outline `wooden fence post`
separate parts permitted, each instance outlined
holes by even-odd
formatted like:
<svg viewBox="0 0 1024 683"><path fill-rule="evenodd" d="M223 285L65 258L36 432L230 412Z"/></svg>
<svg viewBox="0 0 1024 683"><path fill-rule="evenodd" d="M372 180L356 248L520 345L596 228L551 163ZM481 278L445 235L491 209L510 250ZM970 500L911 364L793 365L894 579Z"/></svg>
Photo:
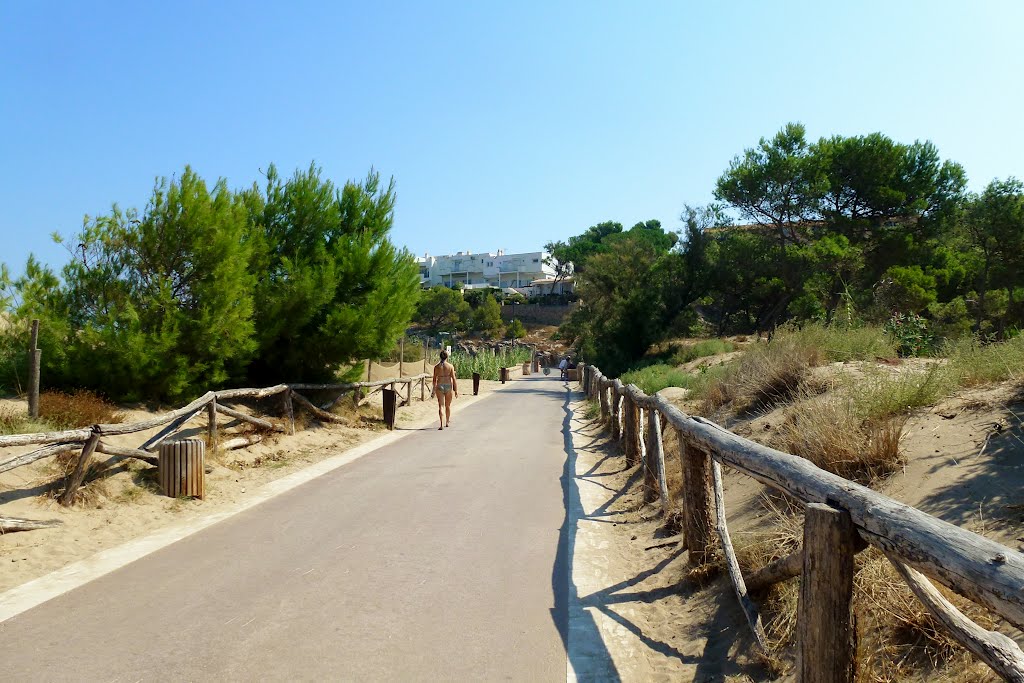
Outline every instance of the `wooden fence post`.
<svg viewBox="0 0 1024 683"><path fill-rule="evenodd" d="M714 495L713 486L711 457L708 453L687 443L685 439L680 439L680 457L682 462L684 495L684 530L685 540L689 553L689 564L694 565L704 564L710 559L709 555L714 545L713 534L712 508Z"/></svg>
<svg viewBox="0 0 1024 683"><path fill-rule="evenodd" d="M400 341L399 350L400 355L399 368L399 377L404 377L404 352L405 336L404 334Z"/></svg>
<svg viewBox="0 0 1024 683"><path fill-rule="evenodd" d="M632 397L627 393L622 396L623 424L624 439L625 441L624 447L627 466L633 466L638 463L639 457L637 436L638 428L638 409Z"/></svg>
<svg viewBox="0 0 1024 683"><path fill-rule="evenodd" d="M218 439L216 418L217 412L217 402L215 396L207 406L208 428L208 440L211 452L214 453L217 451L217 437Z"/></svg>
<svg viewBox="0 0 1024 683"><path fill-rule="evenodd" d="M660 495L663 510L667 511L670 505L666 476L660 414L656 409L648 409L647 454L646 461L649 474L653 474L653 481L648 480L644 497L652 501L655 496L655 484L657 487L657 495Z"/></svg>
<svg viewBox="0 0 1024 683"><path fill-rule="evenodd" d="M31 334L29 355L28 394L28 413L30 418L39 418L39 411L40 372L41 356L41 352L38 348L39 320L33 319L31 325Z"/></svg>
<svg viewBox="0 0 1024 683"><path fill-rule="evenodd" d="M798 680L802 683L853 683L855 671L856 636L851 617L853 589L854 561L857 547L857 532L848 512L816 503L807 505L805 509L803 570L801 582L798 612Z"/></svg>
<svg viewBox="0 0 1024 683"><path fill-rule="evenodd" d="M367 358L367 382L371 382L372 363L372 359Z"/></svg>
<svg viewBox="0 0 1024 683"><path fill-rule="evenodd" d="M84 445L83 449L71 478L68 482L67 486L58 501L62 506L68 506L73 502L75 493L83 482L89 464L99 442L100 436L99 431L94 431Z"/></svg>
<svg viewBox="0 0 1024 683"><path fill-rule="evenodd" d="M613 441L617 443L621 436L621 410L622 398L614 384L610 387L611 399L611 421L612 419L611 432Z"/></svg>
<svg viewBox="0 0 1024 683"><path fill-rule="evenodd" d="M604 386L600 386L599 391L601 411L601 417L602 423L608 420L609 412L608 388Z"/></svg>
<svg viewBox="0 0 1024 683"><path fill-rule="evenodd" d="M288 432L291 436L295 434L295 427L294 412L291 389L287 389L283 392L282 399L284 414L288 424Z"/></svg>

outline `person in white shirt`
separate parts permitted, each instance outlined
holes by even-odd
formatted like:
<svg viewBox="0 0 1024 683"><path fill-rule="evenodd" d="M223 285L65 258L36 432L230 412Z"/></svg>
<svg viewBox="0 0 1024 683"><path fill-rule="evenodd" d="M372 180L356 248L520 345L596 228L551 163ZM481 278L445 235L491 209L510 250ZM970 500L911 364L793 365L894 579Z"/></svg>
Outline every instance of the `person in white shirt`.
<svg viewBox="0 0 1024 683"><path fill-rule="evenodd" d="M558 366L560 370L560 379L567 379L567 373L568 361L567 357L563 357L560 362Z"/></svg>

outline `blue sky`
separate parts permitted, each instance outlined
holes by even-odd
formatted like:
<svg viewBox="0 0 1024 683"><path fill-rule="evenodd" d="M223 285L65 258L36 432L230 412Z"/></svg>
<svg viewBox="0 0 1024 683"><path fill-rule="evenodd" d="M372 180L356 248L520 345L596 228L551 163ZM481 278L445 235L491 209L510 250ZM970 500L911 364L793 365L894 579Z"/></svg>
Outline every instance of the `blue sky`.
<svg viewBox="0 0 1024 683"><path fill-rule="evenodd" d="M210 182L224 176L232 187L249 186L272 161L286 173L315 161L336 181L363 177L371 166L396 179L398 194L394 240L415 252L533 250L606 219L628 224L654 217L676 230L682 204L709 202L714 182L732 157L790 121L803 121L810 136L883 132L899 141L932 140L944 156L964 164L974 190L996 177L1024 176L1024 136L1022 132L1024 53L1016 39L1024 22L1024 2L975 2L524 2L504 3L18 2L6 0L0 7L0 259L18 273L30 251L56 267L66 262L66 251L49 240L53 231L73 236L85 215L106 212L111 204L144 207L157 176L172 176L189 163Z"/></svg>

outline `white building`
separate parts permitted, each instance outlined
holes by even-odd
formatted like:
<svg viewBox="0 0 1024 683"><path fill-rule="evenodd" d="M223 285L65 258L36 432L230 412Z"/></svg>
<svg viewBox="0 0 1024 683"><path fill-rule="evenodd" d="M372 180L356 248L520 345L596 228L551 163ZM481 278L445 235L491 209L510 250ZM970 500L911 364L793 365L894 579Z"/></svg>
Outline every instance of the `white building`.
<svg viewBox="0 0 1024 683"><path fill-rule="evenodd" d="M459 252L455 255L435 256L425 255L417 259L419 265L421 285L426 288L443 285L453 288L460 283L469 289L487 287L527 289L537 280L547 280L555 276L554 268L543 263L548 253L543 251L506 255L502 249L496 253L485 253Z"/></svg>

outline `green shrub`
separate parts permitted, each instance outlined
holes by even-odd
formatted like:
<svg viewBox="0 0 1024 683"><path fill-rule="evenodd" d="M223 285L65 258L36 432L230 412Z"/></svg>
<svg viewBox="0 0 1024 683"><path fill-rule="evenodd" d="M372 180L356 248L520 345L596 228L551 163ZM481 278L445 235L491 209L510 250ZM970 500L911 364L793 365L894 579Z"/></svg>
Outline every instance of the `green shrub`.
<svg viewBox="0 0 1024 683"><path fill-rule="evenodd" d="M479 373L482 379L489 380L498 380L500 367L514 367L531 360L532 352L529 348L517 347L506 351L506 349L494 354L484 351L474 356L461 353L453 353L449 359L456 370L456 376L461 379L470 379L474 373Z"/></svg>
<svg viewBox="0 0 1024 683"><path fill-rule="evenodd" d="M707 339L691 344L686 344L679 348L672 354L670 362L675 365L679 365L687 363L700 358L718 355L730 352L735 349L735 345L728 341L720 339Z"/></svg>
<svg viewBox="0 0 1024 683"><path fill-rule="evenodd" d="M927 320L913 313L905 315L900 313L895 313L886 324L884 329L892 337L897 353L901 356L918 356L930 354L934 350L935 341L928 328Z"/></svg>
<svg viewBox="0 0 1024 683"><path fill-rule="evenodd" d="M651 395L667 387L678 387L689 388L694 382L694 376L670 365L656 364L624 373L621 377L621 381L625 384L634 384L647 394Z"/></svg>

